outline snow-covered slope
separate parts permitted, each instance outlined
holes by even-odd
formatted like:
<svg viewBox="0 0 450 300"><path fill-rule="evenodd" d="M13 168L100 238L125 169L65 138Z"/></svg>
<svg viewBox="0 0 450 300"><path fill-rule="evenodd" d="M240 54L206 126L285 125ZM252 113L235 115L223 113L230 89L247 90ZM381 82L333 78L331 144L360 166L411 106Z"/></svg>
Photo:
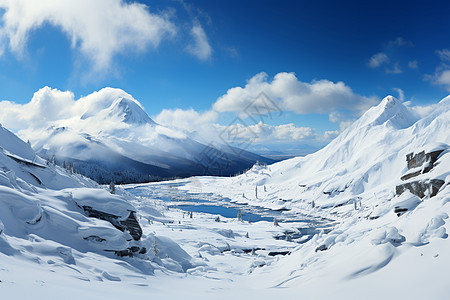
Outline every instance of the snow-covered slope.
<svg viewBox="0 0 450 300"><path fill-rule="evenodd" d="M50 269L54 272L61 272L68 267L78 274L84 273L100 280L116 280L110 270L122 269L143 274L153 274L154 270L166 271L171 270L181 272L192 265L190 256L176 244L168 238L143 233L136 215L136 209L128 202L132 197L126 194L120 195L112 194L89 179L49 163L36 155L29 145L4 128L0 126L0 268L5 271L4 267L20 260L23 264L39 264L39 270ZM159 248L169 247L172 251L170 256L159 258L155 252L157 238ZM148 209L153 217L161 217L159 211ZM79 280L90 280L80 275Z"/></svg>
<svg viewBox="0 0 450 300"><path fill-rule="evenodd" d="M378 286L368 298L376 298L388 295L407 297L423 295L419 282L433 285L433 289L427 289L427 293L440 299L449 290L444 274L450 260L448 253L450 246L448 239L450 203L450 96L440 101L428 116L419 119L395 98L388 96L377 106L372 108L327 146L316 153L300 158L294 158L268 166L255 166L245 174L232 178L198 178L186 181L186 189L218 194L238 202L278 209L286 209L329 219L337 222L332 232L322 232L306 243L298 247L289 256L265 270L261 270L259 279L266 280L268 285L292 288L311 296L338 298L360 295L362 286L366 290L376 282Z"/></svg>
<svg viewBox="0 0 450 300"><path fill-rule="evenodd" d="M273 161L249 152L234 149L224 146L213 147L196 141L183 132L156 124L147 114L137 100L120 89L105 88L77 101L74 109L77 113L68 114L70 117L60 119L44 130L31 128L21 131L21 136L31 141L34 149L42 156L48 159L54 157L57 163L61 165L64 161L73 163L77 171L102 183L117 182L143 182L158 178L167 178L179 176L206 175L234 175L250 167L257 161L269 163Z"/></svg>

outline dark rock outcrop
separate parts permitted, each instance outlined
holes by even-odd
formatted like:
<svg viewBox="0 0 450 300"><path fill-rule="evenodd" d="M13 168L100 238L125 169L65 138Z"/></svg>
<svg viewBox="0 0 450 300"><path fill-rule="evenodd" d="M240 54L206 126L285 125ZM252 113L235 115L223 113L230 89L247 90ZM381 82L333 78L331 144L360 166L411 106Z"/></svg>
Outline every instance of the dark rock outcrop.
<svg viewBox="0 0 450 300"><path fill-rule="evenodd" d="M441 149L427 153L424 151L418 153L414 155L414 153L410 153L406 155L407 166L408 170L421 167L426 163L425 167L420 170L416 170L415 172L409 173L401 177L401 180L405 180L404 181L422 174L428 173L433 167L439 156L444 150Z"/></svg>
<svg viewBox="0 0 450 300"><path fill-rule="evenodd" d="M315 250L315 252L328 250L328 247L327 246L323 244L323 245L318 246Z"/></svg>
<svg viewBox="0 0 450 300"><path fill-rule="evenodd" d="M141 247L133 246L132 247L122 250L114 251L115 254L120 257L132 257L138 254L143 254L147 253L147 249L145 247Z"/></svg>
<svg viewBox="0 0 450 300"><path fill-rule="evenodd" d="M426 153L424 150L416 154L410 153L406 155L407 166L408 170L415 169L417 170L406 174L401 177L401 180L406 181L410 179L429 172L433 169L439 157L444 150L440 149ZM431 197L435 196L441 187L445 182L439 179L421 179L423 180L418 180L406 182L403 184L396 186L396 194L399 195L408 189L413 194L421 198L427 196ZM396 215L401 215L404 211L400 207ZM416 169L422 167L420 170Z"/></svg>
<svg viewBox="0 0 450 300"><path fill-rule="evenodd" d="M122 231L128 230L133 239L137 241L142 237L142 230L138 222L134 211L129 211L129 216L124 220L119 220L122 219L118 216L97 210L96 210L89 206L82 206L82 208L86 214L90 217L96 218L110 222L114 227Z"/></svg>
<svg viewBox="0 0 450 300"><path fill-rule="evenodd" d="M432 197L436 195L439 190L445 182L445 181L438 179L428 179L426 180L421 180L409 182L396 186L396 194L399 195L403 193L404 191L409 190L413 194L420 198L424 198L426 196Z"/></svg>

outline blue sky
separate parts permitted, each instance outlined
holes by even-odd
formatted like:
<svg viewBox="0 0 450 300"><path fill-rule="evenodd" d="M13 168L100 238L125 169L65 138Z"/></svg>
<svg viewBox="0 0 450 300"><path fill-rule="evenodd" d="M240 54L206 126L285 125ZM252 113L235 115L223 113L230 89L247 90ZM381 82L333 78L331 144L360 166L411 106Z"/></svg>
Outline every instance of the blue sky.
<svg viewBox="0 0 450 300"><path fill-rule="evenodd" d="M176 121L170 119L169 113L179 109L192 112L190 108L200 115L214 109L217 115L207 121L225 125L239 112L239 100L228 94L229 90L236 87L244 88L247 82L262 72L266 74L260 83L250 87L236 97L252 97L256 92L265 91L265 83L270 85L278 73L295 73L295 79L285 76L279 80L279 86L284 86L284 79L295 85L290 92L279 94L280 87L272 87L268 93L278 102L284 111L283 116L266 121L270 125L276 126L291 123L300 128L311 128L318 134L340 130L350 121L359 116L365 109L388 94L399 96L400 88L404 95L403 100L411 100L412 105L426 106L436 102L450 93L450 86L450 37L450 2L446 1L159 1L143 1L137 7L135 1L99 1L94 5L88 1L78 1L79 9L58 4L36 7L25 1L2 0L0 4L0 99L22 104L29 102L36 91L45 86L73 92L76 99L108 86L121 88L140 101L150 116L177 127ZM296 94L310 88L314 91L318 86L324 97L312 97L311 91L296 99ZM340 81L351 90L350 94L334 86ZM107 6L115 7L109 19L103 15ZM220 97L225 97L223 106L214 105ZM93 15L93 20L82 16L87 10ZM318 106L302 109L312 101ZM158 117L165 108L166 118ZM27 18L20 16L27 7ZM325 79L327 84L315 85ZM130 13L129 6L134 6L135 10ZM95 22L97 15L102 22ZM139 28L129 27L136 23Z"/></svg>

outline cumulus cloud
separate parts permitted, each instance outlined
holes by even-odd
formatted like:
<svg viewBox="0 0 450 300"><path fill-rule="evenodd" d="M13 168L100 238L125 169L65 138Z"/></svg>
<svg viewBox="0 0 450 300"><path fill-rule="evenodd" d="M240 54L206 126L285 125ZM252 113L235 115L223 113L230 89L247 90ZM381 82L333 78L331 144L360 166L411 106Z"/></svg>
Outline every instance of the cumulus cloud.
<svg viewBox="0 0 450 300"><path fill-rule="evenodd" d="M434 74L430 75L430 74L425 75L425 80L430 80L433 84L440 85L450 92L450 50L448 49L442 49L435 52L439 55L441 61L439 66L435 70Z"/></svg>
<svg viewBox="0 0 450 300"><path fill-rule="evenodd" d="M38 127L45 125L57 120L71 117L74 103L74 95L72 92L68 91L63 92L56 89L52 89L48 87L44 87L34 94L34 95L30 102L26 104L17 104L13 102L5 101L0 101L0 121L6 126L13 129L21 129L25 126Z"/></svg>
<svg viewBox="0 0 450 300"><path fill-rule="evenodd" d="M217 120L218 116L217 112L211 110L203 113L200 113L191 108L187 110L177 109L164 109L154 118L156 122L162 125L190 131L190 132L198 130L204 126L210 125Z"/></svg>
<svg viewBox="0 0 450 300"><path fill-rule="evenodd" d="M269 125L262 122L255 124L240 122L235 122L226 126L217 123L218 115L217 111L211 110L200 113L191 108L187 110L177 109L171 110L165 109L154 118L156 122L162 125L167 126L188 132L194 137L200 140L209 142L213 141L220 142L225 142L220 137L226 136L229 132L237 135L238 140L250 140L254 143L261 143L268 142L272 143L282 141L301 141L307 139L322 138L316 133L313 128L307 127L298 127L291 123L278 125Z"/></svg>
<svg viewBox="0 0 450 300"><path fill-rule="evenodd" d="M192 43L187 46L186 50L191 54L196 57L200 60L207 60L211 58L212 54L212 49L210 45L206 34L202 26L197 22L195 22L190 32L192 39Z"/></svg>
<svg viewBox="0 0 450 300"><path fill-rule="evenodd" d="M353 92L351 88L341 82L336 83L328 80L315 80L309 83L298 80L295 74L282 72L275 75L272 81L269 81L266 73L262 72L252 77L244 87L235 87L228 90L226 94L218 98L212 107L219 112L235 112L242 113L244 109L252 105L267 106L276 111L277 107L287 111L292 111L299 114L320 113L329 113L338 109L347 109L353 111L364 111L371 106L379 102L378 97L367 97L359 95ZM261 92L265 94L269 100L265 101L259 101ZM263 113L266 110L260 109Z"/></svg>
<svg viewBox="0 0 450 300"><path fill-rule="evenodd" d="M370 68L377 68L384 64L389 62L389 58L385 53L381 52L376 54L375 54L369 59L369 63L368 64Z"/></svg>
<svg viewBox="0 0 450 300"><path fill-rule="evenodd" d="M313 128L307 127L296 127L293 123L278 125L270 125L260 122L257 124L247 126L252 132L256 134L256 142L260 142L269 140L294 140L298 141L303 140L309 138L315 137L316 135ZM242 124L236 124L235 126L242 126ZM250 132L248 131L243 130L243 132ZM250 136L246 138L252 138Z"/></svg>
<svg viewBox="0 0 450 300"><path fill-rule="evenodd" d="M303 145L312 145L323 146L338 135L339 131L327 131L323 134L317 133L315 129L310 127L299 127L292 123L277 125L271 125L261 122L251 125L241 122L236 122L227 126L214 124L217 131L219 139L214 140L220 143L234 146L245 149L259 149L276 145L288 144L295 147ZM231 134L231 138L227 139L229 133Z"/></svg>
<svg viewBox="0 0 450 300"><path fill-rule="evenodd" d="M157 47L162 39L174 35L176 31L175 25L170 21L168 15L151 13L146 5L137 3L131 3L120 0L100 0L96 1L84 0L45 0L41 1L27 0L0 0L0 8L5 10L1 18L0 37L0 54L6 47L18 56L21 56L31 33L47 23L62 30L70 39L72 48L82 53L86 58L92 62L95 70L103 70L108 68L114 56L120 53L126 53L130 51L142 52L150 46Z"/></svg>

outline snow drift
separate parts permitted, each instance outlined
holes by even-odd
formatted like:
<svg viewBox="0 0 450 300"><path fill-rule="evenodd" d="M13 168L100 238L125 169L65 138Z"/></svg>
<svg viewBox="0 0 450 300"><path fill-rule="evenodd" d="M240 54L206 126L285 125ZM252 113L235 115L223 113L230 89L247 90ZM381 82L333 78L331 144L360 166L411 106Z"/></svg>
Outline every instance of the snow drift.
<svg viewBox="0 0 450 300"><path fill-rule="evenodd" d="M49 163L35 154L28 143L22 141L9 131L0 126L0 256L2 260L14 257L29 261L35 259L44 260L50 265L63 267L69 265L81 267L80 262L87 259L94 259L105 263L122 258L124 266L141 273L152 274L155 269L166 270L167 259L169 259L171 268L183 272L192 265L190 256L170 239L152 234L143 234L133 205L129 203L127 195L114 195L99 186L91 180ZM155 240L158 239L158 247L169 247L179 250L164 261L157 256ZM104 270L102 277L111 280L110 271ZM158 212L154 211L156 217L160 216Z"/></svg>

